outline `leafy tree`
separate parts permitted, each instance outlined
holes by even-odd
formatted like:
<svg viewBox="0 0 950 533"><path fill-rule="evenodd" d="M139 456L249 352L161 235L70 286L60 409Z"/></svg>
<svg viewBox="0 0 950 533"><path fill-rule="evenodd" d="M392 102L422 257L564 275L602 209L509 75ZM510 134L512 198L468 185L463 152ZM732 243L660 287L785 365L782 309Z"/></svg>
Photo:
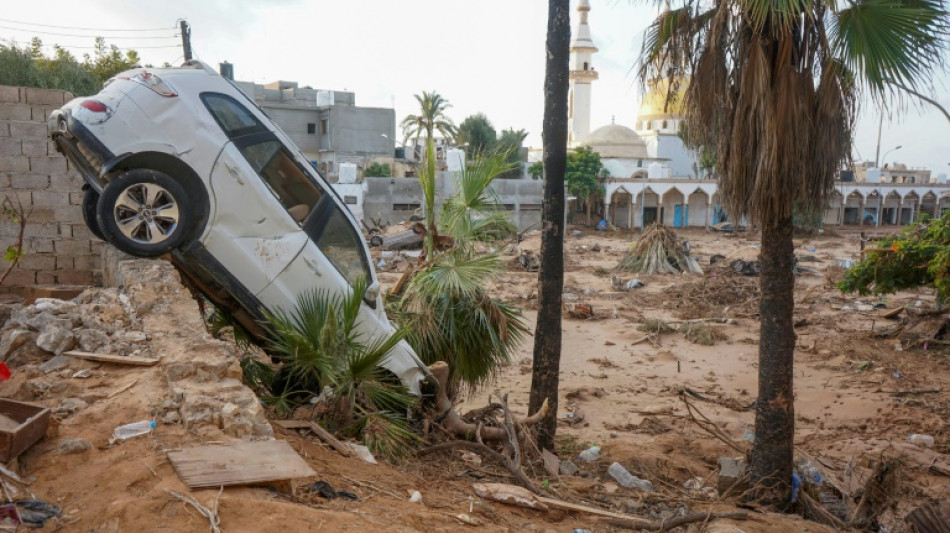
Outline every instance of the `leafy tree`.
<svg viewBox="0 0 950 533"><path fill-rule="evenodd" d="M364 171L364 177L388 177L392 176L391 168L389 164L382 163L376 162L372 162Z"/></svg>
<svg viewBox="0 0 950 533"><path fill-rule="evenodd" d="M546 58L544 92L543 143L544 189L542 215L541 269L539 273L539 298L533 357L531 387L529 399L529 412L537 412L546 400L551 408L538 426L538 447L553 450L557 426L559 376L562 341L561 312L564 271L563 261L565 182L568 134L568 105L570 32L569 0L549 0L546 40Z"/></svg>
<svg viewBox="0 0 950 533"><path fill-rule="evenodd" d="M844 293L875 294L887 294L902 290L931 285L936 289L938 304L950 303L950 211L945 211L939 219L932 219L924 213L914 226L906 227L899 235L886 237L877 243L874 248L866 250L865 258L847 271L838 288Z"/></svg>
<svg viewBox="0 0 950 533"><path fill-rule="evenodd" d="M606 170L603 166L599 154L588 147L580 146L567 156L566 180L568 192L586 204L588 223L590 223L591 209L595 199L601 197L604 193L604 188L598 179Z"/></svg>
<svg viewBox="0 0 950 533"><path fill-rule="evenodd" d="M422 95L414 95L420 107L420 114L411 114L406 116L401 123L404 134L404 142L414 137L414 145L418 146L419 139L424 136L427 142L433 139L434 132L438 131L447 139L453 139L457 130L453 121L444 112L452 105L435 91L431 92L423 91Z"/></svg>
<svg viewBox="0 0 950 533"><path fill-rule="evenodd" d="M468 117L459 125L456 138L456 142L459 146L469 143L465 148L467 158L472 159L477 155L488 151L494 149L496 141L496 132L493 126L487 117L482 112Z"/></svg>
<svg viewBox="0 0 950 533"><path fill-rule="evenodd" d="M507 154L506 161L511 165L511 169L499 176L508 179L516 179L522 177L522 163L526 160L523 148L523 142L529 133L523 129L516 130L509 128L503 130L496 143L497 149Z"/></svg>
<svg viewBox="0 0 950 533"><path fill-rule="evenodd" d="M527 172L531 175L533 179L540 179L543 175L543 162L536 162L528 167Z"/></svg>
<svg viewBox="0 0 950 533"><path fill-rule="evenodd" d="M55 45L52 55L47 56L42 52L43 44L39 38L34 38L28 48L0 45L0 84L67 90L78 96L95 94L101 89L102 83L118 73L130 69L138 63L139 59L137 52L130 50L123 54L115 45L107 47L103 38L99 37L95 42L96 47L93 56L85 55L82 63L65 49Z"/></svg>
<svg viewBox="0 0 950 533"><path fill-rule="evenodd" d="M950 25L943 3L937 0L858 0L846 3L829 0L778 2L770 0L681 0L677 9L664 9L645 33L638 74L644 83L670 79L670 98L684 91L684 110L691 140L698 146L714 149L721 196L729 215L736 220L743 216L762 228L759 375L754 444L750 460L751 480L759 500L777 507L787 505L791 489L794 427L793 358L795 343L792 317L794 306L792 217L795 207L809 213L823 208L832 192L836 171L850 155L857 105L864 90L884 105L900 86L914 90L931 87L934 70L943 66Z"/></svg>

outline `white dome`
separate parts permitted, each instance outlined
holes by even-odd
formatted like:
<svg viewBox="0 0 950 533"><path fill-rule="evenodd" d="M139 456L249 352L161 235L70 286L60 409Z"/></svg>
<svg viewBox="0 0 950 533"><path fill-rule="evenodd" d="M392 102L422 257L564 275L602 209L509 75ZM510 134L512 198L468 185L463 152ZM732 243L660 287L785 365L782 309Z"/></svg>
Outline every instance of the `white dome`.
<svg viewBox="0 0 950 533"><path fill-rule="evenodd" d="M611 124L597 129L581 140L580 145L589 147L603 158L625 158L642 159L647 158L646 144L634 130L621 125Z"/></svg>

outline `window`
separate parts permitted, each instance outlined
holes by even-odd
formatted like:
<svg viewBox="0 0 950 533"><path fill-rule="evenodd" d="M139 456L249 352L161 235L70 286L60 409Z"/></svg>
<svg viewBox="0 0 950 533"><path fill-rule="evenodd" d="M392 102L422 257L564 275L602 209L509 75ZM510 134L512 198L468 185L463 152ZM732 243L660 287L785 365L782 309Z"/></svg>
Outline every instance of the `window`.
<svg viewBox="0 0 950 533"><path fill-rule="evenodd" d="M393 211L414 211L420 208L420 204L416 203L394 203L392 206Z"/></svg>
<svg viewBox="0 0 950 533"><path fill-rule="evenodd" d="M322 191L298 165L278 140L266 140L258 143L239 146L240 150L252 167L261 177L284 207L297 223L302 224L313 208L323 195Z"/></svg>
<svg viewBox="0 0 950 533"><path fill-rule="evenodd" d="M223 94L211 93L202 93L201 98L211 115L229 138L233 138L254 133L266 132L267 128L248 110L232 98Z"/></svg>
<svg viewBox="0 0 950 533"><path fill-rule="evenodd" d="M334 202L332 207L333 211L324 227L316 244L327 258L351 285L360 277L364 278L368 284L371 277L367 260L363 252L362 238L339 208Z"/></svg>
<svg viewBox="0 0 950 533"><path fill-rule="evenodd" d="M354 205L358 204L358 198L355 196L349 195L345 195L344 197L344 201L345 203L350 205Z"/></svg>
<svg viewBox="0 0 950 533"><path fill-rule="evenodd" d="M665 119L663 122L662 120L662 129L666 129L668 125L668 123Z"/></svg>
<svg viewBox="0 0 950 533"><path fill-rule="evenodd" d="M314 123L308 123L307 126L307 133L310 134L316 134L316 124Z"/></svg>
<svg viewBox="0 0 950 533"><path fill-rule="evenodd" d="M587 71L588 69L589 71L589 64L588 62L584 62L583 65L583 70Z"/></svg>
<svg viewBox="0 0 950 533"><path fill-rule="evenodd" d="M321 127L321 134L327 134L329 129L329 119L321 119L320 123Z"/></svg>

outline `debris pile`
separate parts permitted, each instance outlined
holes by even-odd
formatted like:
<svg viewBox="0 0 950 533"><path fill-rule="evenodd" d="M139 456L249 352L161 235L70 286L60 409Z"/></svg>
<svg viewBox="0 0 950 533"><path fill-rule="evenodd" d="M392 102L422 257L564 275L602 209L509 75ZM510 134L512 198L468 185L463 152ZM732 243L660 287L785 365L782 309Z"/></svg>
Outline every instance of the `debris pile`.
<svg viewBox="0 0 950 533"><path fill-rule="evenodd" d="M701 274L702 270L697 261L688 255L688 245L677 237L676 233L662 225L655 223L645 229L641 236L617 265L617 270L622 271L651 274L660 273L669 273L692 272Z"/></svg>
<svg viewBox="0 0 950 533"><path fill-rule="evenodd" d="M675 309L677 318L686 319L730 317L753 317L757 315L760 296L759 281L726 268L715 270L698 281L678 284L666 289L664 296L664 305Z"/></svg>

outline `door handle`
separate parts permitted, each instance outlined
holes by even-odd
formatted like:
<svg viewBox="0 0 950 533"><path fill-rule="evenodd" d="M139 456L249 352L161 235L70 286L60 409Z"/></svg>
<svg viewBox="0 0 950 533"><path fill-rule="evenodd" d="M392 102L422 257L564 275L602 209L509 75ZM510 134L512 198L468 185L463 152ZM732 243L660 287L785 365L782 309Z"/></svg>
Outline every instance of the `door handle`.
<svg viewBox="0 0 950 533"><path fill-rule="evenodd" d="M225 163L225 166L233 178L237 181L239 185L244 185L244 181L240 177L238 170L234 167L227 163Z"/></svg>
<svg viewBox="0 0 950 533"><path fill-rule="evenodd" d="M308 267L318 276L322 276L322 271L318 263L308 258L303 258Z"/></svg>

